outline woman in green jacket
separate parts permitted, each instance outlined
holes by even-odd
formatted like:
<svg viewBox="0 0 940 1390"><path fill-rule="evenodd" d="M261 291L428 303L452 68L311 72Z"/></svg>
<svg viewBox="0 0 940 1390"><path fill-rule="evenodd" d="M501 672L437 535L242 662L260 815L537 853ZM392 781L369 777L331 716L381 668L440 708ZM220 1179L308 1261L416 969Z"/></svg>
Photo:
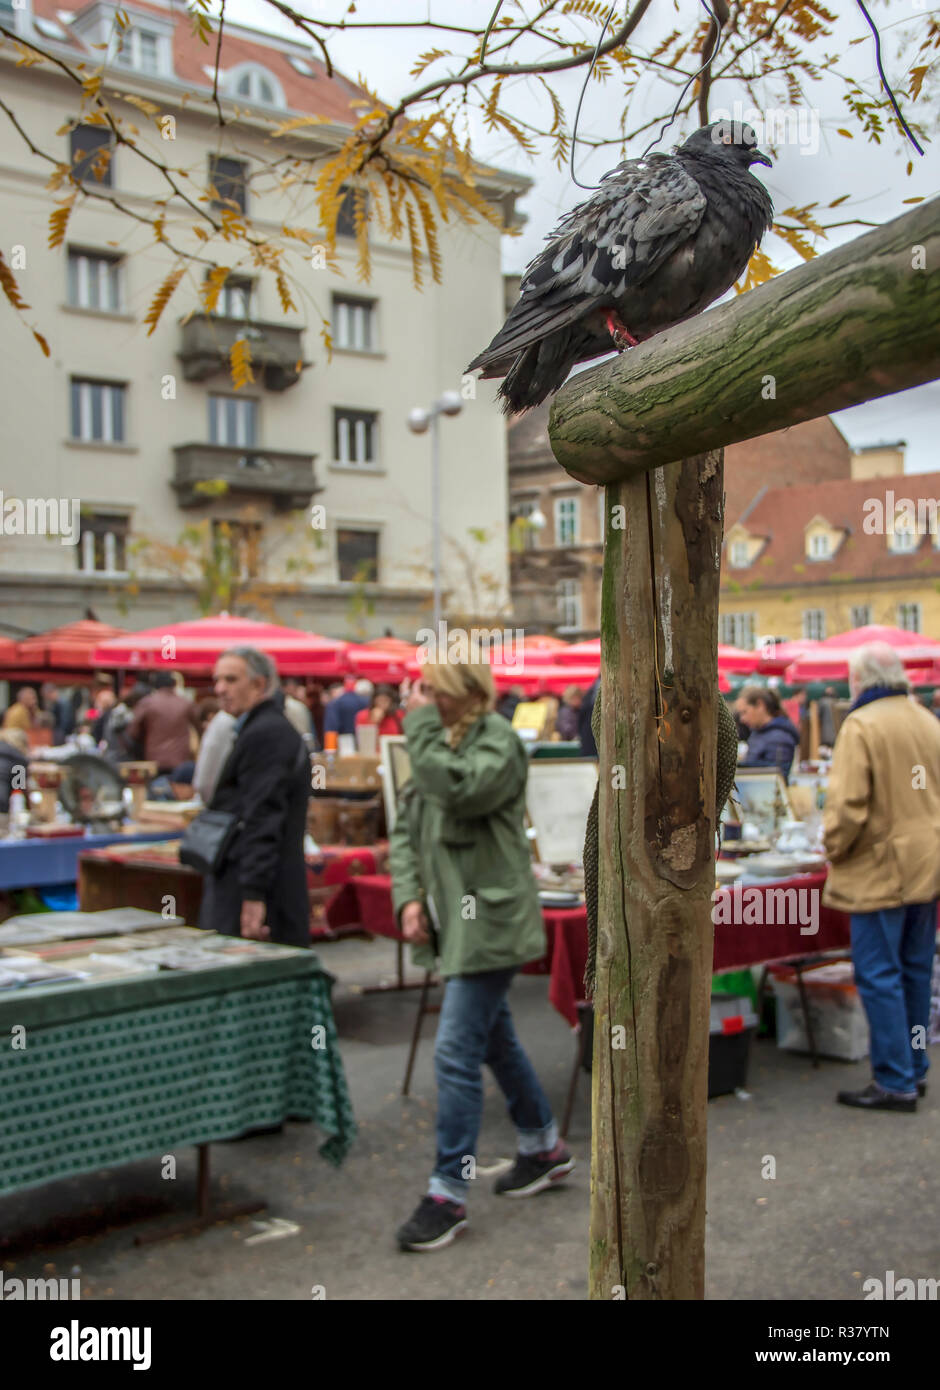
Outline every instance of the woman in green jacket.
<svg viewBox="0 0 940 1390"><path fill-rule="evenodd" d="M413 691L404 723L412 776L401 797L390 849L395 911L405 938L413 944L415 962L429 968L437 959L446 982L435 1048L435 1067L438 1089L437 1158L426 1196L397 1235L402 1250L440 1249L466 1226L465 1195L473 1172L483 1103L482 1064L489 1064L504 1094L519 1139L514 1167L496 1181L496 1192L514 1196L532 1195L567 1175L575 1164L559 1137L549 1104L514 1029L506 995L517 967L545 955L545 937L524 824L527 759L523 746L507 721L492 711L494 691L491 671L486 663L427 662L421 685Z"/></svg>

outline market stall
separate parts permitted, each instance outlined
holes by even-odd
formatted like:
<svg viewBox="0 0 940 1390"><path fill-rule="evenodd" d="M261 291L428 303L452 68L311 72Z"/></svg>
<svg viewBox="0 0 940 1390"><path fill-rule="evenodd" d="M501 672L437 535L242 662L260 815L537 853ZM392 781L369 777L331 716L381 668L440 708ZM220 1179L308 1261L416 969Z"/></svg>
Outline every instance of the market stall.
<svg viewBox="0 0 940 1390"><path fill-rule="evenodd" d="M73 1175L148 1158L154 1159L154 1182L160 1178L159 1156L193 1144L200 1150L200 1211L192 1230L220 1217L208 1209L208 1144L292 1119L315 1120L325 1136L319 1153L333 1164L342 1162L355 1131L334 1025L330 995L331 979L312 952L202 933L125 911L81 917L58 913L59 922L26 917L0 927L0 1029L11 1042L0 1054L0 1099L5 1121L0 1138L0 1193L6 1194Z"/></svg>

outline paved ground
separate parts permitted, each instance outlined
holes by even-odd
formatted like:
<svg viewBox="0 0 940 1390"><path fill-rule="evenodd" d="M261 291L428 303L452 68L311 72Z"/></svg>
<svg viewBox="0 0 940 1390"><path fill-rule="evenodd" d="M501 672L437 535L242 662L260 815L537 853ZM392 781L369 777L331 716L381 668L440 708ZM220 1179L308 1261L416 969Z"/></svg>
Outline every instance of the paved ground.
<svg viewBox="0 0 940 1390"><path fill-rule="evenodd" d="M470 1228L452 1247L433 1255L401 1255L392 1233L418 1200L433 1157L432 1019L428 1021L409 1100L398 1095L418 994L362 995L360 986L391 975L394 949L389 942L352 939L320 947L321 959L339 977L333 1001L360 1138L341 1171L317 1157L318 1133L311 1125L289 1125L282 1135L213 1146L214 1188L224 1198L267 1197L270 1216L296 1223L300 1230L281 1239L246 1245L255 1228L249 1219L146 1248L132 1244L143 1217L149 1229L194 1204L195 1154L181 1155L176 1183L161 1181L156 1160L73 1180L0 1200L0 1257L5 1275L80 1274L85 1299L308 1299L318 1285L329 1299L581 1299L586 1296L590 1085L583 1077L569 1140L579 1164L568 1185L523 1202L493 1197L490 1178L480 1177L470 1205ZM868 1081L867 1064L824 1063L819 1070L763 1041L753 1047L748 1098L722 1097L709 1104L707 1295L710 1299L858 1299L866 1277L940 1278L940 1200L935 1158L940 1132L940 1072L917 1116L867 1115L834 1105L835 1090ZM572 1053L572 1035L547 1002L545 978L523 976L513 986L513 1006L520 1034L559 1113L563 1106ZM512 1132L494 1083L488 1085L480 1165L489 1165L513 1153ZM776 1160L776 1179L762 1178L768 1154Z"/></svg>

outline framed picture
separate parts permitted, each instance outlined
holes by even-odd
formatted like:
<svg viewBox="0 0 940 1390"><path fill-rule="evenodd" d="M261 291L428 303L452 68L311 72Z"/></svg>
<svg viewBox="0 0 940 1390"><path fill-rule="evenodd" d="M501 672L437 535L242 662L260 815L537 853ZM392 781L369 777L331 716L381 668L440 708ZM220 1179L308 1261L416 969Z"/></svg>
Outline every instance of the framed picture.
<svg viewBox="0 0 940 1390"><path fill-rule="evenodd" d="M787 786L781 774L776 770L757 768L738 768L731 798L741 807L738 813L742 822L749 821L757 825L762 832L771 833L787 819L797 819L790 801ZM723 821L734 818L731 799L721 816Z"/></svg>
<svg viewBox="0 0 940 1390"><path fill-rule="evenodd" d="M535 831L534 846L535 857L543 863L564 865L581 864L587 818L597 783L598 765L594 758L532 760L529 765L526 793L526 807L529 820Z"/></svg>
<svg viewBox="0 0 940 1390"><path fill-rule="evenodd" d="M389 735L380 740L382 783L388 833L393 830L396 818L398 798L402 790L411 777L410 759L407 751L407 741L405 735Z"/></svg>

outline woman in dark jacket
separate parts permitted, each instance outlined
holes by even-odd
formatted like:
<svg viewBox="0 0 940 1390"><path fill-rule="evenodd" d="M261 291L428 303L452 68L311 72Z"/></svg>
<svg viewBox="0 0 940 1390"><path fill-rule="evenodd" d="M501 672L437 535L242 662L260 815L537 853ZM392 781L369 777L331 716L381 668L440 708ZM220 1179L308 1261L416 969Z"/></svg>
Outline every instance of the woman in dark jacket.
<svg viewBox="0 0 940 1390"><path fill-rule="evenodd" d="M738 764L742 767L776 767L787 782L795 753L800 743L799 731L782 711L776 692L767 687L754 685L744 687L739 696L741 718L750 731L746 757Z"/></svg>

